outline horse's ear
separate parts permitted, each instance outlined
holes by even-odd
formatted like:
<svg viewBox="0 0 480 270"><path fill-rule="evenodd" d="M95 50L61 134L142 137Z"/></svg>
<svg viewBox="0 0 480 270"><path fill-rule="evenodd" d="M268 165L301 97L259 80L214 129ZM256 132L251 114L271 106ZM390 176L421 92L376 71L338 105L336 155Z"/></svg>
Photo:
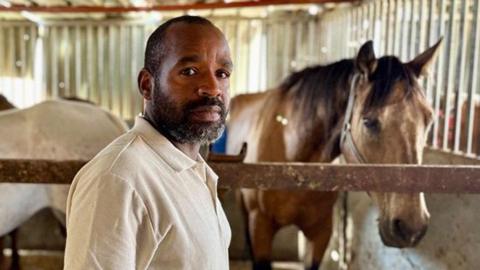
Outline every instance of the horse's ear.
<svg viewBox="0 0 480 270"><path fill-rule="evenodd" d="M429 74L429 70L434 62L440 50L439 49L442 43L443 39L444 38L440 38L440 39L437 43L427 50L419 55L414 59L408 63L408 65L413 71L417 77L421 76L421 75L425 76Z"/></svg>
<svg viewBox="0 0 480 270"><path fill-rule="evenodd" d="M367 77L374 72L377 66L377 60L374 51L373 47L373 43L371 40L363 44L359 51L359 52L356 59L356 67L363 75Z"/></svg>

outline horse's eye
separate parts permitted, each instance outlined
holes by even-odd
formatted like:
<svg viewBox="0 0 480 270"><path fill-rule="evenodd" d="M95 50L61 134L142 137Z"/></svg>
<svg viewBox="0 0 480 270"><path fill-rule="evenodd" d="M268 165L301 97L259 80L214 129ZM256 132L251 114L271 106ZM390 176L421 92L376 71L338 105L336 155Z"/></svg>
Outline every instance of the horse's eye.
<svg viewBox="0 0 480 270"><path fill-rule="evenodd" d="M380 129L380 122L375 118L370 118L366 117L364 118L363 119L363 123L364 125L370 132L375 133L379 133Z"/></svg>

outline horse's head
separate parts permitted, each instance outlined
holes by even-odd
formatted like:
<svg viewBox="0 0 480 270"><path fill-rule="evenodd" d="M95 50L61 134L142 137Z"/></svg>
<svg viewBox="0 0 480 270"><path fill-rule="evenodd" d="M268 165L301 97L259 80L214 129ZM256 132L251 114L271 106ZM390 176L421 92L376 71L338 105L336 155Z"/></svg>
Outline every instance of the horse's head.
<svg viewBox="0 0 480 270"><path fill-rule="evenodd" d="M342 151L350 163L417 164L421 164L423 152L427 136L433 117L433 112L425 97L424 90L418 80L420 76L425 74L433 61L441 41L408 63L402 63L396 57L388 56L376 59L371 42L365 43L361 48L355 61L356 75L353 80L346 117L344 132L342 138ZM381 237L386 246L403 247L415 246L426 232L429 220L429 215L423 193L371 193L371 196L380 208L379 229Z"/></svg>

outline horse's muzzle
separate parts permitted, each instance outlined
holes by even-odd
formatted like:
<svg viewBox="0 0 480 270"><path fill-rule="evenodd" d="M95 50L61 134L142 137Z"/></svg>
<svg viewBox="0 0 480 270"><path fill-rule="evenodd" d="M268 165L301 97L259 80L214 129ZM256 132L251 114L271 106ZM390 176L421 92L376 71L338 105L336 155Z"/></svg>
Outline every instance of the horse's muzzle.
<svg viewBox="0 0 480 270"><path fill-rule="evenodd" d="M402 248L415 247L423 237L427 231L428 225L428 220L423 224L414 227L400 219L396 219L389 221L387 226L380 226L380 235L383 243L387 246L391 247Z"/></svg>

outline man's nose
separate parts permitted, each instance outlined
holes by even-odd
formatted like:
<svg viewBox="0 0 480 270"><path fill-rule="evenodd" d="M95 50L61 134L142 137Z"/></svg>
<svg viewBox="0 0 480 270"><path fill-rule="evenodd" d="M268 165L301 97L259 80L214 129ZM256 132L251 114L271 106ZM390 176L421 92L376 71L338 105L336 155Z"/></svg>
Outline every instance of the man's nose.
<svg viewBox="0 0 480 270"><path fill-rule="evenodd" d="M221 92L219 88L218 80L217 79L215 75L216 74L210 74L210 73L205 75L202 81L198 90L199 95L201 96L216 97L220 96Z"/></svg>

